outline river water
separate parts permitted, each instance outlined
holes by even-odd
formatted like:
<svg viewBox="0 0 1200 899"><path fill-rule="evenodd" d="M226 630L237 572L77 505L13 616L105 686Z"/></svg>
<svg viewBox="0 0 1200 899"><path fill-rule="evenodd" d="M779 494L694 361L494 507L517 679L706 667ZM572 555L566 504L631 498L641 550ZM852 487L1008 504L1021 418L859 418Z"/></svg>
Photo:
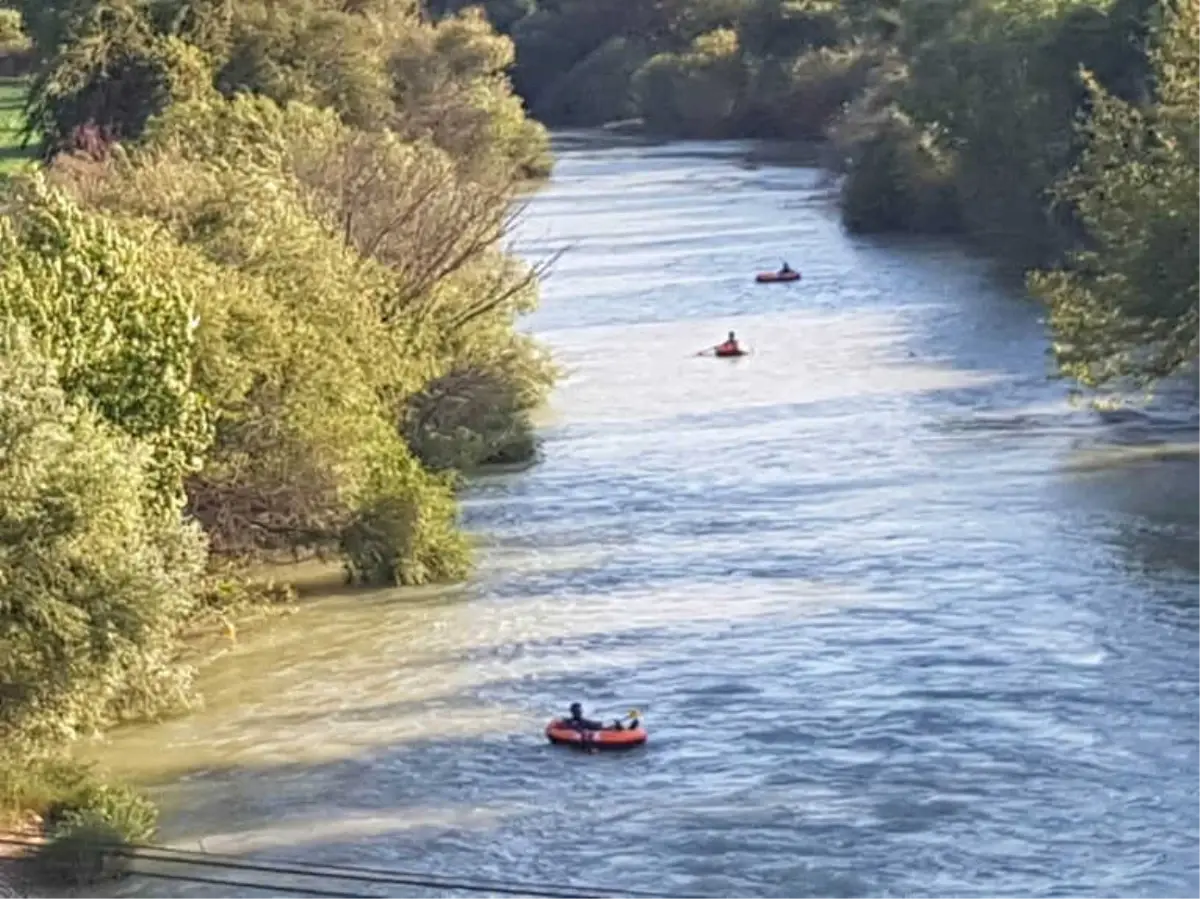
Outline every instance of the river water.
<svg viewBox="0 0 1200 899"><path fill-rule="evenodd" d="M148 785L164 806L163 839L207 851L548 883L584 883L688 896L995 895L1198 895L1197 473L1195 452L1146 452L1067 405L1063 386L1046 380L1046 342L1036 308L953 245L845 236L826 180L816 168L779 165L739 144L655 144L564 134L554 181L531 201L518 240L531 259L568 245L528 325L552 347L567 374L547 413L544 462L527 472L488 478L471 489L466 514L483 547L479 575L460 591L331 594L283 621L248 631L201 676L207 706L190 718L114 733L96 754L110 769ZM631 754L587 756L545 745L542 724L576 698L604 717L641 708L652 744ZM230 895L230 888L133 879L126 894ZM754 353L736 361L695 356L733 328ZM805 274L800 284L755 286L749 276L786 258Z"/></svg>

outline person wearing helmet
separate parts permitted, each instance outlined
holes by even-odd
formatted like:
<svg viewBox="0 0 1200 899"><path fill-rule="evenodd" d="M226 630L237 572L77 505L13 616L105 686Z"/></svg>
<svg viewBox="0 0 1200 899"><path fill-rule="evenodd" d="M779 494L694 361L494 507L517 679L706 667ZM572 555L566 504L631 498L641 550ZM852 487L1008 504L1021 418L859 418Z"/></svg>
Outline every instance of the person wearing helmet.
<svg viewBox="0 0 1200 899"><path fill-rule="evenodd" d="M570 714L565 723L569 726L581 731L596 731L604 728L603 723L583 717L583 711L581 703L575 702L570 705Z"/></svg>

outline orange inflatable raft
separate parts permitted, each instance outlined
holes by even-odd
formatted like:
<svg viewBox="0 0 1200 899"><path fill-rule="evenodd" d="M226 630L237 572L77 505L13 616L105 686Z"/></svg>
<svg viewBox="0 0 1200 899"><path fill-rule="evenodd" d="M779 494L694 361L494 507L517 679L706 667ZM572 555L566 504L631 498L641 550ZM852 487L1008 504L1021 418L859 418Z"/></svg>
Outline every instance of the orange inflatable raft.
<svg viewBox="0 0 1200 899"><path fill-rule="evenodd" d="M643 745L647 740L648 734L640 724L636 727L619 730L606 728L602 730L581 731L569 726L561 719L555 719L548 724L545 731L547 738L552 744L577 746L583 748L610 749L627 749Z"/></svg>
<svg viewBox="0 0 1200 899"><path fill-rule="evenodd" d="M793 270L791 271L761 272L757 274L755 280L759 283L794 282L800 280L801 276L799 272Z"/></svg>

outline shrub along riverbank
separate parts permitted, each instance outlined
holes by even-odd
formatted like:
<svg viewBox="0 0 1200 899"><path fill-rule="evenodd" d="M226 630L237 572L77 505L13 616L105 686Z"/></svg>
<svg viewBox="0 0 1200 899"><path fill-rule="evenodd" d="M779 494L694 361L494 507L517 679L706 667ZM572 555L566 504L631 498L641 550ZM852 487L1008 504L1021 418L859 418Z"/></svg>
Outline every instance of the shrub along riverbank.
<svg viewBox="0 0 1200 899"><path fill-rule="evenodd" d="M491 19L517 44L516 85L540 120L577 127L637 116L651 132L675 137L829 139L830 163L845 170L841 206L846 227L861 232L904 231L962 234L1027 271L1032 292L1048 304L1060 369L1087 387L1144 385L1189 368L1197 356L1198 183L1197 110L1198 4L1193 0L881 0L484 0ZM432 0L431 7L446 14L469 0Z"/></svg>
<svg viewBox="0 0 1200 899"><path fill-rule="evenodd" d="M550 168L546 132L526 116L505 75L513 45L473 12L430 23L413 3L378 0L28 0L20 7L35 61L26 113L45 162L39 171L13 174L0 190L0 574L0 813L38 812L60 833L149 837L154 817L135 795L105 786L61 756L73 739L117 723L179 712L195 700L181 639L187 628L242 607L286 601L290 591L255 584L242 574L250 563L313 553L341 555L350 579L368 584L414 584L462 578L469 565L469 545L456 524L455 478L487 462L529 460L536 450L528 415L552 382L545 354L512 326L536 301L536 270L500 250L518 188Z"/></svg>

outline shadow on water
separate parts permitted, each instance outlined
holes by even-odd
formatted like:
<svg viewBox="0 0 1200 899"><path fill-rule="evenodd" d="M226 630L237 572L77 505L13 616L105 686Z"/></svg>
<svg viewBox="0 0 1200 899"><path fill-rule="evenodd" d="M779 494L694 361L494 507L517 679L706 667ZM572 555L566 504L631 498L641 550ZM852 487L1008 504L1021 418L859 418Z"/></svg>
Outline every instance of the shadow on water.
<svg viewBox="0 0 1200 899"><path fill-rule="evenodd" d="M1200 503L1200 464L1195 443L1144 448L1121 447L1093 442L1067 459L1062 490L1077 504L1103 517L1105 537L1120 550L1131 570L1155 581L1163 579L1181 583L1196 583L1200 574L1200 528L1197 513ZM1164 590L1167 601L1184 614L1186 623L1196 624L1197 596Z"/></svg>
<svg viewBox="0 0 1200 899"><path fill-rule="evenodd" d="M484 732L469 738L430 737L377 746L325 762L213 767L186 773L163 798L165 809L187 808L187 823L169 834L171 845L253 858L388 867L501 881L508 878L552 884L576 880L652 891L659 895L857 896L894 894L897 885L937 877L937 860L905 849L954 832L967 838L960 863L976 866L975 889L959 895L991 895L989 884L1005 883L1004 855L988 840L996 795L979 781L979 773L1013 765L1024 772L1023 792L1049 824L1078 812L1057 807L1053 786L1065 777L1102 778L1107 770L1081 758L1065 768L1057 744L978 742L978 724L993 706L1037 708L1062 699L1050 688L1005 693L978 683L978 669L954 689L932 688L920 695L859 688L856 696L834 687L819 691L788 727L757 721L749 708L725 720L724 751L749 760L766 755L737 780L714 790L714 760L695 746L705 736L686 721L712 721L728 701L730 686L675 695L660 718L651 711L652 744L633 753L588 756L544 744L538 720L522 731ZM220 887L136 880L123 886L121 895L219 896ZM1022 895L1077 894L1059 879L1037 877ZM572 696L577 677L544 678L538 687L548 693ZM948 660L926 650L924 669L937 674ZM354 892L397 896L396 888L368 887ZM488 768L508 772L502 785L482 775ZM804 747L820 747L820 754L795 764Z"/></svg>
<svg viewBox="0 0 1200 899"><path fill-rule="evenodd" d="M255 861L373 867L455 880L518 881L553 890L556 886L648 891L661 896L728 896L749 890L760 897L858 896L874 892L858 873L821 864L821 855L840 855L859 838L859 828L815 819L806 825L803 812L774 807L754 821L758 836L740 836L710 829L712 813L724 818L731 808L690 809L662 788L673 780L649 750L589 755L537 741L532 735L503 742L429 740L320 766L286 766L264 771L234 768L190 774L178 798L215 829L178 836L172 846ZM298 878L146 861L136 865L143 870L225 877L261 884L260 889L238 887L236 895L280 894L279 885L310 886L378 896L479 895L479 891L390 886L318 877ZM467 783L473 774L461 767L460 759L486 752L495 765L522 770L561 796L561 802L529 808L518 795L475 796L465 789L448 800L447 782ZM796 851L790 861L765 872L746 870L730 875L763 838L763 829L794 832ZM163 881L135 875L108 895L216 897L230 895L229 887ZM649 844L630 844L612 824L641 829L665 812L672 818L677 852L668 857ZM312 801L314 795L291 795L289 783L316 787L323 805L321 814L280 811L280 800ZM550 857L502 848L551 842L555 834L573 834L572 847ZM268 809L256 814L264 778L276 785ZM234 833L218 829L236 811L241 827ZM925 809L925 815L956 816L958 808ZM914 808L906 806L895 813L911 815Z"/></svg>
<svg viewBox="0 0 1200 899"><path fill-rule="evenodd" d="M1048 380L1054 369L1046 350L1042 307L1021 290L1014 289L998 276L996 263L977 253L973 255L953 241L929 238L891 237L860 238L863 246L895 263L893 281L898 293L908 299L903 308L911 325L907 346L915 359L947 365L961 371L998 371L1014 377L1010 385L1020 390L993 396L982 392L970 398L975 405L1041 400L1065 395L1065 388Z"/></svg>
<svg viewBox="0 0 1200 899"><path fill-rule="evenodd" d="M647 749L618 755L587 756L545 745L538 733L541 721L520 733L485 733L470 739L427 738L374 748L324 763L210 768L185 774L164 800L165 808L187 807L188 825L171 833L171 844L186 848L202 838L204 850L312 863L373 865L552 883L575 879L649 890L661 895L853 896L888 892L888 881L900 874L888 860L919 834L968 828L989 797L970 780L972 765L1030 763L1030 753L971 745L972 712L867 703L819 702L787 728L766 725L745 712L727 722L726 751L750 758L765 751L777 764L751 766L750 775L712 791L713 760L693 750L700 734L680 721L708 719L729 689L685 691ZM835 753L802 766L778 764L781 749L828 745ZM1031 792L1051 773L1055 754L1051 750L1029 769ZM513 775L501 789L479 787L482 769L500 768ZM123 895L162 895L162 884L152 880L125 884ZM170 895L221 896L216 886L171 887ZM541 685L561 695L578 686L574 678L556 678ZM561 795L560 802L529 801L547 791ZM656 840L630 841L628 831L656 834ZM955 758L939 744L964 740ZM977 699L984 694L965 690L949 701ZM528 850L554 844L553 854ZM774 861L752 865L764 853Z"/></svg>

